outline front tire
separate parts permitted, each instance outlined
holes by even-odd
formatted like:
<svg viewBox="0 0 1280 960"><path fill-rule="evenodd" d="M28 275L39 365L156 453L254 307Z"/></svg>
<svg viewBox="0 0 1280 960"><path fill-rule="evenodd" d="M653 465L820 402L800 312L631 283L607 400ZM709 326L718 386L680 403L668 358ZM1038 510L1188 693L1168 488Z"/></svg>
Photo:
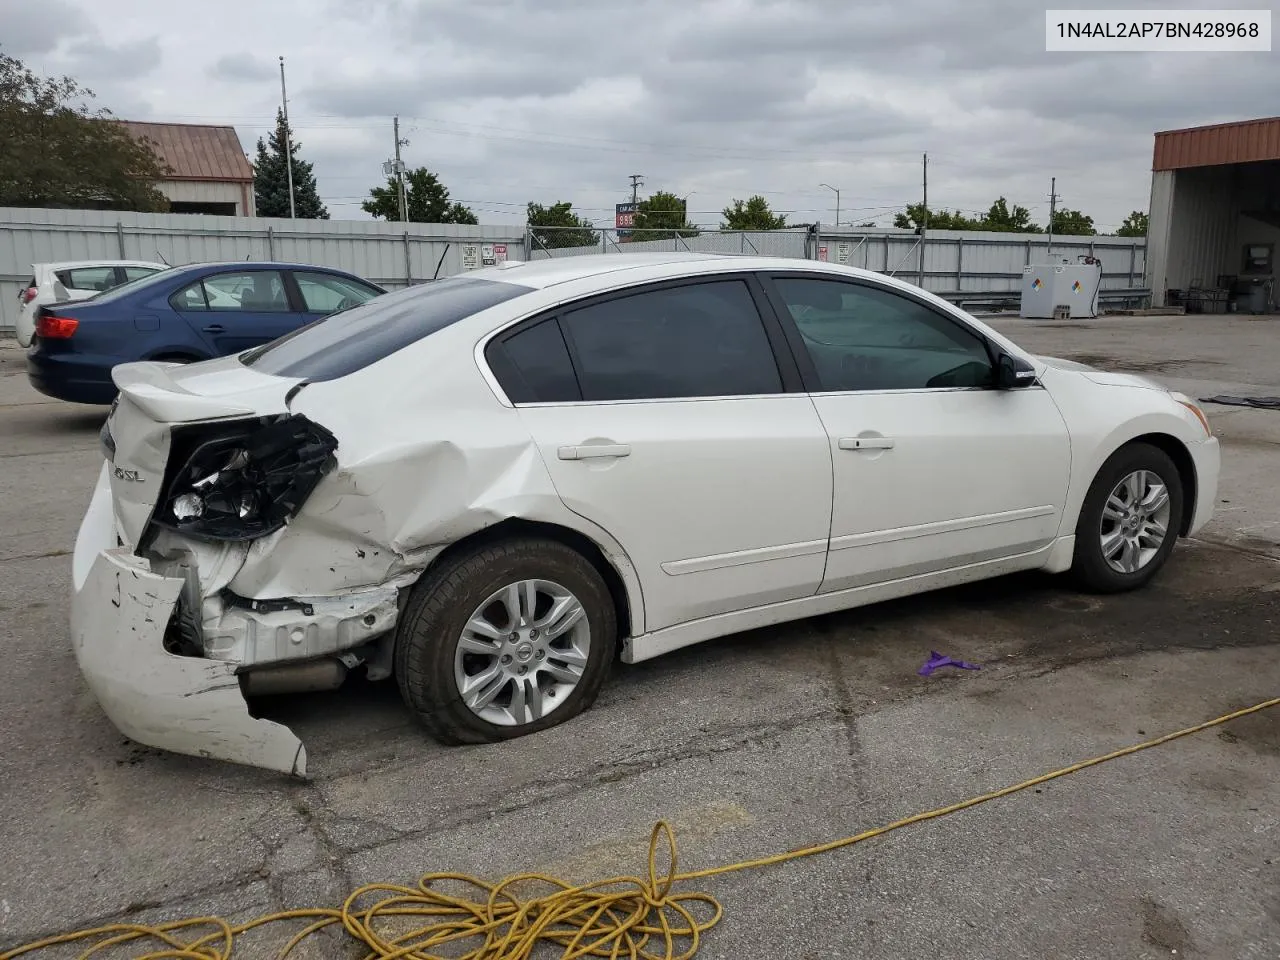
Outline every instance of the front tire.
<svg viewBox="0 0 1280 960"><path fill-rule="evenodd" d="M615 657L618 627L609 588L592 564L571 548L553 540L521 539L483 546L447 559L426 573L413 590L396 638L395 671L403 700L435 739L448 745L495 742L522 736L562 723L592 706Z"/></svg>
<svg viewBox="0 0 1280 960"><path fill-rule="evenodd" d="M1164 451L1147 443L1133 443L1121 448L1103 464L1086 495L1076 529L1073 575L1082 588L1095 593L1115 593L1137 589L1151 580L1165 564L1176 545L1184 510L1184 489L1176 465Z"/></svg>

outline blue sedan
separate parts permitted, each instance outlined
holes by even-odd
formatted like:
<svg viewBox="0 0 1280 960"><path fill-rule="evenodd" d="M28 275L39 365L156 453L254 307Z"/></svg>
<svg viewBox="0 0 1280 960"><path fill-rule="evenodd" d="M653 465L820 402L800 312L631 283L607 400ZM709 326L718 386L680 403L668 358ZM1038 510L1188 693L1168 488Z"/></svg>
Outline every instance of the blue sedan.
<svg viewBox="0 0 1280 960"><path fill-rule="evenodd" d="M111 377L112 367L125 362L149 360L189 363L237 353L266 343L331 313L362 303L385 292L383 288L344 271L329 268L279 263L232 262L174 267L119 286L84 300L41 305L37 313L35 334L27 354L28 379L39 392L57 399L89 404L110 405L117 392Z"/></svg>

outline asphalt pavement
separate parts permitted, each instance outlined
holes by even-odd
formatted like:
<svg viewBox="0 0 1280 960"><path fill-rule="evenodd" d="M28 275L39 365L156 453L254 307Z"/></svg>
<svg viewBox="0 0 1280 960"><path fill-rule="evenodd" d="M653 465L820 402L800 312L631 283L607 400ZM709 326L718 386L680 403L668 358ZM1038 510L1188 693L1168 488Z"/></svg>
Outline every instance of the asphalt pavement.
<svg viewBox="0 0 1280 960"><path fill-rule="evenodd" d="M310 781L139 748L109 725L78 675L67 637L70 549L99 464L96 435L104 411L45 400L26 385L21 349L0 340L0 656L7 682L0 687L0 948L100 922L220 914L236 919L295 906L335 905L353 886L373 881L413 884L422 872L453 869L494 879L532 869L579 881L641 871L652 822L663 817L675 826L683 868L699 868L824 841L974 795L1280 694L1280 486L1280 411L1207 407L1225 448L1218 515L1147 590L1115 598L1082 597L1058 577L1019 576L717 640L616 672L592 711L549 732L496 746L440 748L415 727L391 685L365 685L277 702L271 716L291 724L308 746ZM1274 960L1280 947L1280 708L827 856L702 882L727 908L698 958L1218 958ZM1030 349L1151 376L1201 398L1217 393L1280 394L1280 320L1209 316L1062 322L994 321ZM983 670L915 674L933 650L983 665ZM337 937L319 937L300 957L350 957ZM283 928L256 935L249 957L288 940Z"/></svg>

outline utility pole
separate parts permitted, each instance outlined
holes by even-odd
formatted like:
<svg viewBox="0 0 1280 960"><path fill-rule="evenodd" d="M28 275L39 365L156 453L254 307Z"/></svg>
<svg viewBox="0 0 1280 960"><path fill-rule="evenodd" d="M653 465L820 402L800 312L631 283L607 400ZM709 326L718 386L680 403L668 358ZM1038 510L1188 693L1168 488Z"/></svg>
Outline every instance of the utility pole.
<svg viewBox="0 0 1280 960"><path fill-rule="evenodd" d="M642 174L632 174L630 176L632 192L632 201L633 205L638 203L638 189L642 184Z"/></svg>
<svg viewBox="0 0 1280 960"><path fill-rule="evenodd" d="M400 218L401 222L408 222L406 190L404 176L404 166L402 162L400 149L402 145L407 145L409 141L400 139L398 116L393 118L393 127L395 142L394 162L397 181Z"/></svg>
<svg viewBox="0 0 1280 960"><path fill-rule="evenodd" d="M821 186L833 191L836 197L835 206L835 215L834 228L838 231L840 224L840 190L831 185L822 182Z"/></svg>
<svg viewBox="0 0 1280 960"><path fill-rule="evenodd" d="M285 140L285 154L289 199L290 219L296 219L294 188L292 170L292 149L287 107L287 98L284 65L284 57L279 56L282 97L282 106Z"/></svg>
<svg viewBox="0 0 1280 960"><path fill-rule="evenodd" d="M1057 197L1056 192L1056 176L1051 179L1050 208L1048 230L1048 235L1047 258L1051 258L1052 254L1054 221Z"/></svg>
<svg viewBox="0 0 1280 960"><path fill-rule="evenodd" d="M921 229L918 281L917 285L923 289L924 283L925 251L929 212L927 196L927 152L923 156L922 180L923 206Z"/></svg>

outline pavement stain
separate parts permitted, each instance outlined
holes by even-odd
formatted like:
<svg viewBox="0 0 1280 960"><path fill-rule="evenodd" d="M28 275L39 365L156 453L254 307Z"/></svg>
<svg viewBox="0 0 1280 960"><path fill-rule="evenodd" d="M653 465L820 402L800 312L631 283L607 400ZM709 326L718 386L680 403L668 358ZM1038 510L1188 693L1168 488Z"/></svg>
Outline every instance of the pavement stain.
<svg viewBox="0 0 1280 960"><path fill-rule="evenodd" d="M1181 957L1191 957L1192 942L1189 931L1173 910L1145 896L1141 901L1142 937L1145 942Z"/></svg>

